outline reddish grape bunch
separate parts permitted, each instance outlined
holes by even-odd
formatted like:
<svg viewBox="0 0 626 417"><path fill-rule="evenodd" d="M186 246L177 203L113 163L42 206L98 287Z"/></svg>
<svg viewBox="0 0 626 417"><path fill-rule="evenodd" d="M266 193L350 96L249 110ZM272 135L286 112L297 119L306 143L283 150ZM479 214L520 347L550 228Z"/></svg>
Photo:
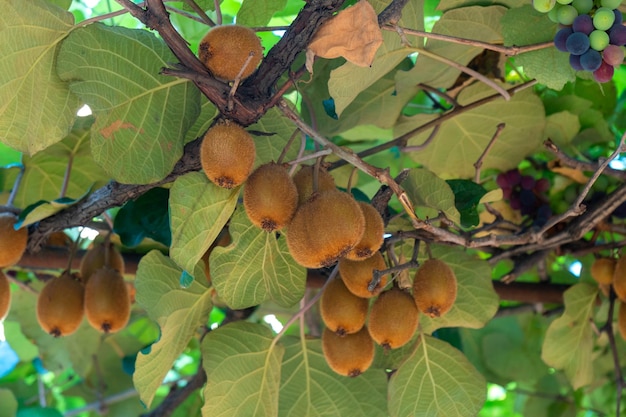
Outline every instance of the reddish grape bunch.
<svg viewBox="0 0 626 417"><path fill-rule="evenodd" d="M569 61L571 66L574 70L591 72L595 80L602 83L610 81L614 74L615 68L622 64L624 57L624 51L623 47L626 43L626 26L622 25L623 17L618 8L623 0L534 0L533 4L538 11L548 13L549 18L561 27L557 32L554 38L554 44L558 50L570 54Z"/></svg>
<svg viewBox="0 0 626 417"><path fill-rule="evenodd" d="M504 198L508 200L512 209L516 210L520 210L521 214L530 216L534 220L534 224L541 226L546 223L552 214L546 193L551 185L546 178L536 179L529 175L522 175L518 169L513 169L506 172L500 173L497 177L496 181L498 185L503 191Z"/></svg>

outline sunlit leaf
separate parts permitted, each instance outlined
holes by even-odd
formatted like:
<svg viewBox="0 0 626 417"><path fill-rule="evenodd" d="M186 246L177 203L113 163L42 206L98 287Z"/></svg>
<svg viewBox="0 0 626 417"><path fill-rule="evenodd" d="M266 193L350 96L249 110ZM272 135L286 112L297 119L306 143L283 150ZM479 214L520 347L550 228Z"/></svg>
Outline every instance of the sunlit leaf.
<svg viewBox="0 0 626 417"><path fill-rule="evenodd" d="M402 184L403 188L407 193L412 202L416 206L422 206L434 209L445 213L448 218L458 224L461 222L461 216L455 205L455 196L449 185L442 179L427 169L419 168L412 169L407 178Z"/></svg>
<svg viewBox="0 0 626 417"><path fill-rule="evenodd" d="M255 26L266 26L274 14L284 8L288 0L244 0L236 17L237 24L254 27Z"/></svg>
<svg viewBox="0 0 626 417"><path fill-rule="evenodd" d="M195 280L188 288L181 288L179 282L181 270L174 262L157 251L152 251L143 257L139 264L135 284L137 291L137 301L146 311L150 317L158 323L161 329L161 337L151 348L149 354L139 353L136 362L136 370L133 376L133 380L143 402L148 406L152 403L155 393L175 360L182 352L201 325L207 322L209 313L212 308L211 293L199 280Z"/></svg>
<svg viewBox="0 0 626 417"><path fill-rule="evenodd" d="M201 348L204 368L208 377L204 392L205 404L202 410L202 417L216 417L220 416L237 417L272 417L277 415L281 366L281 362L284 352L284 346L272 344L272 334L269 328L262 325L244 322L235 322L213 331L204 338Z"/></svg>
<svg viewBox="0 0 626 417"><path fill-rule="evenodd" d="M256 151L255 167L268 162L277 161L287 143L295 131L295 126L275 108L272 108L256 123L246 129L251 132L255 143ZM300 145L300 141L298 137L292 143L283 160L288 161L296 158Z"/></svg>

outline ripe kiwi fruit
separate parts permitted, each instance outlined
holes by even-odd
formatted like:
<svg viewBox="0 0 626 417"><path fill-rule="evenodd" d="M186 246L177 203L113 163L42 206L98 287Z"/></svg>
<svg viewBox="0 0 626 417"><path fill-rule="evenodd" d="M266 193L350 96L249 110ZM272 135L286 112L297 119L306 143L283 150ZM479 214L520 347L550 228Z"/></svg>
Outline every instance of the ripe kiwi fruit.
<svg viewBox="0 0 626 417"><path fill-rule="evenodd" d="M229 189L239 186L247 179L253 169L256 153L254 141L249 133L241 126L229 120L225 120L211 127L206 133L201 144L200 153L201 165L209 180L218 186Z"/></svg>
<svg viewBox="0 0 626 417"><path fill-rule="evenodd" d="M199 45L199 59L215 77L228 81L235 80L241 71L241 79L245 79L253 73L263 58L263 49L259 38L252 29L239 25L226 25L212 28L203 38Z"/></svg>
<svg viewBox="0 0 626 417"><path fill-rule="evenodd" d="M322 343L323 353L327 363L333 371L341 375L355 377L361 374L367 370L373 362L375 350L373 341L365 325L361 330L353 334L341 336L327 328L323 331L322 338Z"/></svg>
<svg viewBox="0 0 626 417"><path fill-rule="evenodd" d="M359 206L364 214L365 222L365 230L361 240L351 251L346 254L347 259L358 261L371 257L380 249L384 240L384 222L378 211L370 204L363 202L358 202Z"/></svg>
<svg viewBox="0 0 626 417"><path fill-rule="evenodd" d="M10 287L8 279L4 273L0 270L0 321L2 321L7 315L10 309L11 297Z"/></svg>
<svg viewBox="0 0 626 417"><path fill-rule="evenodd" d="M281 229L290 221L294 214L298 203L298 193L295 185L287 170L281 165L271 162L262 165L255 169L246 181L244 188L243 202L245 210L251 222L256 226L268 232Z"/></svg>
<svg viewBox="0 0 626 417"><path fill-rule="evenodd" d="M308 268L319 268L332 265L354 247L361 239L364 231L365 223L364 217L358 205L351 195L335 189L315 194L297 209L295 214L287 228L286 241L290 252L294 259L301 265Z"/></svg>
<svg viewBox="0 0 626 417"><path fill-rule="evenodd" d="M345 286L342 280L337 278L331 281L325 288L320 300L320 313L326 327L340 336L355 333L361 329L364 325L366 320L369 304L367 299L358 297L350 292Z"/></svg>
<svg viewBox="0 0 626 417"><path fill-rule="evenodd" d="M105 266L106 254L108 249L108 257L109 264L107 265L123 274L125 266L123 257L119 251L111 241L107 243L98 243L93 245L85 254L81 260L79 271L84 284L86 283L95 271Z"/></svg>
<svg viewBox="0 0 626 417"><path fill-rule="evenodd" d="M616 306L617 304L619 309L618 312L618 329L621 336L625 341L626 339L626 303L622 301L616 300Z"/></svg>
<svg viewBox="0 0 626 417"><path fill-rule="evenodd" d="M380 281L373 291L370 291L368 287L373 278L373 273L375 269L381 271L387 268L384 258L380 252L375 252L373 256L359 261L353 261L343 257L339 262L339 273L349 291L360 297L366 298L370 298L379 294L387 283L388 275L383 275Z"/></svg>
<svg viewBox="0 0 626 417"><path fill-rule="evenodd" d="M18 219L18 218L15 214L8 212L0 213L0 267L6 267L16 264L21 258L26 249L28 237L28 231L25 227L15 230L14 226Z"/></svg>
<svg viewBox="0 0 626 417"><path fill-rule="evenodd" d="M626 256L620 256L616 263L612 281L613 287L616 294L622 302L626 302Z"/></svg>
<svg viewBox="0 0 626 417"><path fill-rule="evenodd" d="M369 316L368 327L370 334L374 341L386 349L394 349L405 345L414 335L418 325L419 317L419 313L414 300L411 294L394 286L392 289L382 292L374 302Z"/></svg>
<svg viewBox="0 0 626 417"><path fill-rule="evenodd" d="M446 314L455 302L457 293L457 280L453 270L443 261L439 259L428 259L419 267L415 275L413 285L413 295L418 309L424 314L432 318L440 317Z"/></svg>
<svg viewBox="0 0 626 417"><path fill-rule="evenodd" d="M85 287L85 314L90 325L101 332L108 333L114 333L124 328L129 321L131 304L127 285L124 281L122 274L118 271L109 267L105 266L93 273Z"/></svg>
<svg viewBox="0 0 626 417"><path fill-rule="evenodd" d="M78 275L65 271L58 277L48 281L39 294L37 302L37 319L42 329L46 332L55 337L65 336L73 333L80 325L82 321L84 313L84 287Z"/></svg>
<svg viewBox="0 0 626 417"><path fill-rule="evenodd" d="M328 173L326 169L319 167L317 181L317 189L314 190L314 174L315 166L311 165L303 165L297 173L292 177L298 191L298 205L302 204L311 197L314 191L321 192L332 190L336 189L334 178Z"/></svg>
<svg viewBox="0 0 626 417"><path fill-rule="evenodd" d="M616 264L616 260L613 258L597 258L593 263L590 270L591 277L599 284L611 284L612 282Z"/></svg>

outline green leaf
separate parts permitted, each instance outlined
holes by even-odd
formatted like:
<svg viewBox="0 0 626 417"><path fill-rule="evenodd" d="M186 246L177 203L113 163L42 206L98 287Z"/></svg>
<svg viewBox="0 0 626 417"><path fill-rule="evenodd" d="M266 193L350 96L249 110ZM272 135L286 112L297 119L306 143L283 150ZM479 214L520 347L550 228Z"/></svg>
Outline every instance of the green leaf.
<svg viewBox="0 0 626 417"><path fill-rule="evenodd" d="M557 113L554 113L546 117L546 127L544 133L544 139L550 139L556 143L561 149L568 149L572 140L578 133L580 129L579 117L568 111L562 111Z"/></svg>
<svg viewBox="0 0 626 417"><path fill-rule="evenodd" d="M538 12L530 4L526 4L521 7L508 10L501 20L505 46L522 46L552 41L557 30L557 25L543 14ZM554 46L544 49L523 53L515 57L516 66L523 67L524 72L527 77L536 79L541 83L552 89L559 90L567 83L576 79L574 71L569 64L569 54L559 51Z"/></svg>
<svg viewBox="0 0 626 417"><path fill-rule="evenodd" d="M585 283L578 283L565 291L564 296L565 311L562 316L552 322L546 333L542 350L542 358L548 365L565 372L573 387L576 389L592 383L594 374L592 353L594 344L593 337L593 331L590 322L595 304L598 290L597 286Z"/></svg>
<svg viewBox="0 0 626 417"><path fill-rule="evenodd" d="M347 378L337 374L329 368L323 354L320 339L305 339L293 337L285 337L283 341L285 348L282 368L278 416L282 417L339 416L351 416L384 417L388 416L386 395L387 385L387 378L383 370L370 370L356 378Z"/></svg>
<svg viewBox="0 0 626 417"><path fill-rule="evenodd" d="M515 8L527 4L526 0L441 0L437 6L437 10L441 10L458 9L464 7L480 5L480 6L499 5L503 5L509 8Z"/></svg>
<svg viewBox="0 0 626 417"><path fill-rule="evenodd" d="M235 322L210 332L203 341L201 348L204 368L208 376L208 380L204 390L205 405L202 410L202 417L226 416L231 417L272 417L277 415L281 362L284 352L284 346L273 344L271 330L263 325L244 322Z"/></svg>
<svg viewBox="0 0 626 417"><path fill-rule="evenodd" d="M117 27L108 27L101 24L93 24L76 30L63 42L58 59L58 71L61 78L70 82L70 88L90 106L96 118L92 131L92 151L95 159L113 178L124 183L148 183L158 181L170 173L174 165L182 154L185 135L200 113L200 97L198 89L190 82L178 78L159 75L160 69L177 60L164 42L146 30Z"/></svg>
<svg viewBox="0 0 626 417"><path fill-rule="evenodd" d="M170 221L172 233L172 245L170 249L170 257L189 273L193 271L198 262L222 229L232 214L236 204L240 189L239 187L232 190L221 188L211 183L203 172L193 172L177 178L170 191Z"/></svg>
<svg viewBox="0 0 626 417"><path fill-rule="evenodd" d="M187 143L203 136L209 128L214 120L214 119L219 113L216 107L202 94L201 101L201 111L199 116L187 132L184 142Z"/></svg>
<svg viewBox="0 0 626 417"><path fill-rule="evenodd" d="M189 287L184 289L179 286L179 278L182 272L174 262L158 251L151 251L140 260L135 283L137 291L137 301L152 319L158 322L161 329L161 337L151 348L149 354L139 353L136 362L136 368L133 378L135 386L139 392L141 400L149 407L156 392L175 360L183 351L200 326L205 323L212 308L211 293L199 280L195 280Z"/></svg>
<svg viewBox="0 0 626 417"><path fill-rule="evenodd" d="M295 130L293 124L281 114L279 110L274 107L267 112L258 122L245 129L251 132L255 143L256 151L255 167L271 161L277 161L281 153ZM285 156L285 161L297 158L299 144L297 139L287 152Z"/></svg>
<svg viewBox="0 0 626 417"><path fill-rule="evenodd" d="M455 196L455 205L461 215L461 225L464 227L471 227L479 224L479 215L477 209L477 207L480 201L487 192L485 188L478 184L470 180L448 180L446 181L451 188Z"/></svg>
<svg viewBox="0 0 626 417"><path fill-rule="evenodd" d="M14 395L10 390L6 389L0 389L0 404L2 404L2 407L0 407L0 417L13 417L16 415L18 407L18 403Z"/></svg>
<svg viewBox="0 0 626 417"><path fill-rule="evenodd" d="M441 327L457 327L480 328L492 319L498 308L500 299L493 288L491 277L491 267L487 262L468 253L463 248L431 245L430 249L433 257L442 260L452 268L457 278L457 298L450 311L442 317L436 318L420 315L420 325L423 332L428 334Z"/></svg>
<svg viewBox="0 0 626 417"><path fill-rule="evenodd" d="M34 154L63 139L70 130L80 104L78 98L71 93L66 83L61 81L55 72L55 59L60 42L72 31L74 20L72 14L43 0L20 2L0 0L0 55L2 59L0 74L0 132L0 141L17 150L30 154Z"/></svg>
<svg viewBox="0 0 626 417"><path fill-rule="evenodd" d="M210 255L211 274L212 280L221 299L231 308L238 309L254 306L270 299L282 306L292 306L303 297L306 284L306 269L297 264L289 253L284 236L277 237L276 233L263 231L252 224L242 208L235 212L228 227L234 243L227 247L216 247Z"/></svg>
<svg viewBox="0 0 626 417"><path fill-rule="evenodd" d="M508 102L501 98L496 99L475 109L463 113L441 124L439 130L432 143L418 152L407 153L409 157L428 168L436 174L445 178L472 178L475 172L474 164L483 152L493 136L499 123L507 125L483 160L482 170L493 168L503 171L516 167L524 157L539 149L545 124L545 117L542 101L529 89L514 95ZM466 105L493 94L493 90L482 84L475 84L463 90L458 98L460 104ZM422 125L435 117L419 115L411 118L405 118L403 123L397 125L395 132L397 136ZM422 144L431 135L432 129L411 138L408 146Z"/></svg>
<svg viewBox="0 0 626 417"><path fill-rule="evenodd" d="M22 333L19 323L11 321L4 321L4 328L6 340L22 362L30 362L39 356L38 347ZM1 400L0 404L2 404Z"/></svg>
<svg viewBox="0 0 626 417"><path fill-rule="evenodd" d="M480 410L486 398L487 386L485 379L473 366L462 353L445 342L423 335L421 340L414 353L397 371L390 379L389 388L389 410L391 417L425 417L442 416L449 417L464 417L476 415Z"/></svg>
<svg viewBox="0 0 626 417"><path fill-rule="evenodd" d="M434 209L443 212L448 218L456 223L460 223L461 219L460 214L455 206L455 197L451 188L445 181L429 170L421 168L413 168L410 172L407 178L402 184L402 186L415 206L422 206Z"/></svg>
<svg viewBox="0 0 626 417"><path fill-rule="evenodd" d="M23 408L18 411L16 417L63 417L63 415L56 409L45 407L47 408L39 407L34 407L30 408Z"/></svg>
<svg viewBox="0 0 626 417"><path fill-rule="evenodd" d="M237 12L236 20L238 24L251 27L258 26L266 26L274 14L284 8L287 4L287 0L244 0L238 13Z"/></svg>
<svg viewBox="0 0 626 417"><path fill-rule="evenodd" d="M14 225L19 228L33 224L41 220L51 216L73 205L82 200L86 194L77 199L73 199L65 197L50 201L39 201L27 207L20 213L18 222Z"/></svg>
<svg viewBox="0 0 626 417"><path fill-rule="evenodd" d="M123 245L130 247L139 245L144 238L151 238L169 247L171 244L171 234L169 222L169 208L168 204L169 194L169 190L164 188L157 187L148 191L136 199L128 201L118 212L115 217L114 228L114 233L118 234Z"/></svg>

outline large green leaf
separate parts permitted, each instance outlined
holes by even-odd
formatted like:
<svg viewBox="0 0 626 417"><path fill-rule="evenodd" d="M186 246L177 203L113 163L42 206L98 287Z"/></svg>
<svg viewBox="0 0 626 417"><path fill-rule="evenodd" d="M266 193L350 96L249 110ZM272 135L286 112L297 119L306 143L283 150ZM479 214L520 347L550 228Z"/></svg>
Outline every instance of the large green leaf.
<svg viewBox="0 0 626 417"><path fill-rule="evenodd" d="M414 353L397 371L390 379L389 388L389 409L391 417L462 417L473 416L477 414L485 401L487 384L484 378L473 366L462 353L445 342L428 336L421 336L421 340Z"/></svg>
<svg viewBox="0 0 626 417"><path fill-rule="evenodd" d="M6 389L0 389L0 404L2 404L2 407L0 407L0 417L15 417L17 412L18 403L14 395L10 390Z"/></svg>
<svg viewBox="0 0 626 417"><path fill-rule="evenodd" d="M266 26L274 14L275 13L283 9L287 4L287 0L245 0L242 4L236 18L237 23L246 26Z"/></svg>
<svg viewBox="0 0 626 417"><path fill-rule="evenodd" d="M277 160L295 130L293 123L283 116L281 112L274 107L267 112L258 122L248 127L247 130L252 133L256 149L255 167L265 163ZM300 145L300 141L297 138L291 145L285 156L284 161L295 159L298 153Z"/></svg>
<svg viewBox="0 0 626 417"><path fill-rule="evenodd" d="M337 374L329 368L323 354L320 339L305 340L301 338L287 337L282 340L286 348L283 360L278 417L349 416L387 417L387 399L386 398L387 378L385 372L381 369L371 370L361 375L357 378L347 378Z"/></svg>
<svg viewBox="0 0 626 417"><path fill-rule="evenodd" d="M542 13L535 11L531 4L527 4L521 7L508 10L502 19L502 31L504 38L504 44L508 46L521 46L552 41L557 30L557 25L550 20ZM535 78L541 83L555 90L560 90L567 82L575 80L575 72L569 64L569 54L559 51L555 47L551 47L524 53L515 57L515 64L523 68L524 72L529 78Z"/></svg>
<svg viewBox="0 0 626 417"><path fill-rule="evenodd" d="M455 196L451 188L445 181L429 170L422 168L413 168L410 172L407 178L402 185L415 207L424 207L436 210L435 217L438 211L442 212L451 220L458 224L461 222L461 216L455 205Z"/></svg>
<svg viewBox="0 0 626 417"><path fill-rule="evenodd" d="M593 381L594 368L592 355L594 342L593 337L593 330L590 322L597 297L598 287L585 283L579 283L568 289L564 294L565 311L562 316L557 319L551 324L546 333L542 350L542 359L549 365L565 372L573 387L577 389L588 384Z"/></svg>
<svg viewBox="0 0 626 417"><path fill-rule="evenodd" d="M450 311L440 318L431 318L424 315L420 315L420 325L424 333L431 333L441 327L457 327L480 328L493 318L499 306L499 298L493 287L491 276L491 268L487 262L467 253L463 248L457 247L435 246L431 245L431 252L434 258L442 260L452 268L457 278L457 298Z"/></svg>
<svg viewBox="0 0 626 417"><path fill-rule="evenodd" d="M60 43L73 28L73 18L72 14L43 0L22 1L0 0L0 55L2 59L0 65L0 141L27 154L34 154L59 141L68 134L80 104L77 96L71 93L66 83L62 82L54 70L56 54Z"/></svg>
<svg viewBox="0 0 626 417"><path fill-rule="evenodd" d="M216 247L211 254L210 259L212 280L221 299L232 308L239 309L259 304L270 299L282 306L291 306L303 297L306 284L306 270L295 262L289 253L284 236L277 237L274 232L268 233L258 228L251 223L243 209L238 209L232 217L229 228L234 243L227 247Z"/></svg>
<svg viewBox="0 0 626 417"><path fill-rule="evenodd" d="M530 89L514 95L509 101L499 98L472 110L460 114L441 124L437 134L430 144L420 151L410 152L408 156L440 176L456 178L471 178L475 172L474 164L483 152L493 136L499 123L505 123L506 126L484 159L482 169L494 168L501 170L507 170L516 166L527 155L539 149L545 124L545 115L541 100ZM490 88L482 84L476 84L465 89L457 98L463 106L495 93ZM396 129L396 135L408 132L435 117L419 115L405 120ZM423 144L433 129L413 137L408 145Z"/></svg>
<svg viewBox="0 0 626 417"><path fill-rule="evenodd" d="M137 291L137 301L153 320L157 321L161 329L161 337L151 348L149 354L139 353L136 362L136 368L133 378L135 386L140 393L141 400L148 406L152 403L155 393L175 360L183 351L200 326L206 323L212 306L210 290L197 280L191 283L188 288L181 288L179 282L182 271L173 261L157 251L152 251L143 257L139 264L135 284Z"/></svg>
<svg viewBox="0 0 626 417"><path fill-rule="evenodd" d="M181 79L159 75L160 69L176 59L164 42L145 30L110 27L98 24L76 29L63 43L58 56L58 71L61 78L70 82L70 89L90 106L96 117L96 122L92 129L92 151L95 159L113 178L124 183L148 183L160 180L170 173L174 165L182 154L185 135L200 113L200 93L192 83Z"/></svg>
<svg viewBox="0 0 626 417"><path fill-rule="evenodd" d="M172 232L172 244L170 250L170 257L189 273L193 271L199 260L216 238L232 214L236 204L240 189L239 187L232 190L221 188L211 183L203 172L193 172L177 178L170 191L170 224Z"/></svg>
<svg viewBox="0 0 626 417"><path fill-rule="evenodd" d="M275 417L278 412L278 400L282 357L284 353L284 346L273 344L271 329L262 325L244 322L235 322L219 328L208 334L203 341L201 348L204 368L208 377L204 392L205 404L202 410L202 417Z"/></svg>

